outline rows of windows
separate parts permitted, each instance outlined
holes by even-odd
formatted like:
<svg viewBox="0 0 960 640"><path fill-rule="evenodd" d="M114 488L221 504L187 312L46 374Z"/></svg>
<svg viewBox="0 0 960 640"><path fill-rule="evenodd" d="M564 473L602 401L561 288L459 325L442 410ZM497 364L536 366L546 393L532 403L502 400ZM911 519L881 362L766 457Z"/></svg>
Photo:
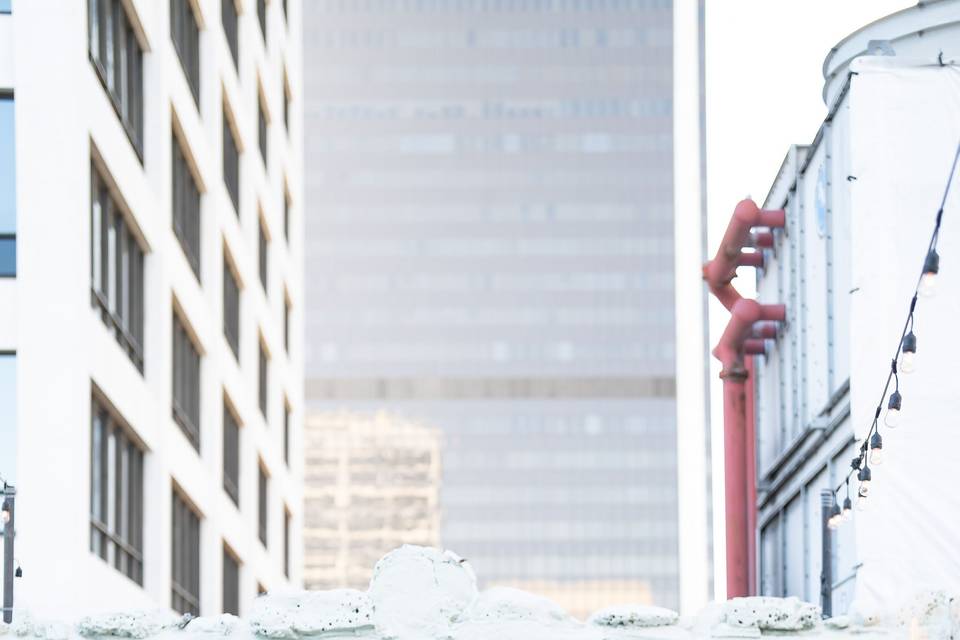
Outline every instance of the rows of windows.
<svg viewBox="0 0 960 640"><path fill-rule="evenodd" d="M663 10L672 8L672 0L324 0L323 10L327 12L383 12L387 11L408 13L417 12L454 11L460 12L549 11L581 11L586 12L609 11Z"/></svg>
<svg viewBox="0 0 960 640"><path fill-rule="evenodd" d="M329 31L319 36L319 46L336 49L358 48L365 49L500 49L528 50L533 49L610 49L665 47L670 45L672 34L671 29L651 25L647 27L582 27L568 26L548 28L484 29L473 28L406 30L377 28Z"/></svg>
<svg viewBox="0 0 960 640"><path fill-rule="evenodd" d="M672 99L665 97L633 98L600 97L561 99L489 100L462 100L452 101L436 100L346 101L342 102L330 101L318 108L311 109L310 114L333 120L456 119L480 118L485 119L522 119L526 120L549 119L585 119L644 118L669 115L672 111Z"/></svg>
<svg viewBox="0 0 960 640"><path fill-rule="evenodd" d="M448 133L410 134L386 134L363 136L330 136L316 141L312 148L314 153L353 154L444 156L475 154L645 154L660 154L672 144L671 135L662 133L636 134L617 134L606 132L588 132L573 134L537 133L460 134Z"/></svg>
<svg viewBox="0 0 960 640"><path fill-rule="evenodd" d="M90 551L142 587L144 572L143 527L144 521L144 466L146 451L133 430L99 391L95 389L91 406L90 469ZM180 487L174 486L171 503L171 607L178 612L199 615L200 604L201 536L202 516ZM234 501L238 504L239 427L229 408L224 406L224 488ZM224 543L222 607L224 612L238 614L240 560ZM263 461L258 461L258 537L266 547L268 520L268 477ZM282 563L284 575L290 576L291 512L284 505Z"/></svg>

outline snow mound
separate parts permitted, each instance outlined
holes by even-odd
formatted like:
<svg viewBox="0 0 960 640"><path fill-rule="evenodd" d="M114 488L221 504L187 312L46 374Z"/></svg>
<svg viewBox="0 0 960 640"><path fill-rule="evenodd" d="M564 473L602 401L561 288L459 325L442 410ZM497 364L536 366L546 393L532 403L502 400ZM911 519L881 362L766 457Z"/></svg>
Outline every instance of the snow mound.
<svg viewBox="0 0 960 640"><path fill-rule="evenodd" d="M377 629L382 635L401 639L420 640L427 638L445 638L450 636L453 624L462 620L466 610L478 596L475 574L466 562L454 553L421 546L405 545L381 558L375 566L367 594L374 604L374 618Z"/></svg>
<svg viewBox="0 0 960 640"><path fill-rule="evenodd" d="M545 623L550 623L569 620L571 618L562 607L548 598L509 587L495 587L482 592L472 605L467 615L471 621L516 620L527 620Z"/></svg>
<svg viewBox="0 0 960 640"><path fill-rule="evenodd" d="M296 640L306 637L317 638L351 635L356 636L372 633L374 629L374 606L366 593L351 589L339 589L330 591L293 591L277 594L273 593L262 596L256 600L250 619L250 630L259 636L275 639Z"/></svg>
<svg viewBox="0 0 960 640"><path fill-rule="evenodd" d="M602 609L594 613L588 620L588 624L605 627L642 628L669 626L675 624L679 618L678 613L669 609L654 606L640 605L618 605Z"/></svg>
<svg viewBox="0 0 960 640"><path fill-rule="evenodd" d="M802 601L795 597L784 598L766 597L743 597L732 599L725 604L725 621L729 626L744 628L756 628L762 631L799 631L811 629L820 621L821 616L820 607Z"/></svg>
<svg viewBox="0 0 960 640"><path fill-rule="evenodd" d="M166 610L111 613L83 617L78 624L77 631L81 636L92 638L126 638L143 639L157 634L166 629L172 628L181 622L181 618Z"/></svg>

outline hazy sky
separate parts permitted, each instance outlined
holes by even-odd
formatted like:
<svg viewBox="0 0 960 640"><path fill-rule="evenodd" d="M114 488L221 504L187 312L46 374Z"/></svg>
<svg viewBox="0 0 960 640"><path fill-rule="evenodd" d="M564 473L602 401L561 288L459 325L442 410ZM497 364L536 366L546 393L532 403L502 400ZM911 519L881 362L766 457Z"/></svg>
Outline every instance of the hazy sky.
<svg viewBox="0 0 960 640"><path fill-rule="evenodd" d="M833 45L850 33L875 20L917 3L909 0L708 0L706 7L706 90L709 254L713 256L736 202L750 195L761 205L790 145L811 143L827 111L822 99L822 62ZM722 480L722 394L718 363L712 359L711 413L714 448L714 478ZM715 344L727 322L728 314L718 302L710 300L711 345ZM752 271L746 268L743 280L734 283L746 296L752 289ZM722 482L714 482L715 513L722 514ZM718 521L714 534L723 534L722 521ZM723 538L715 538L716 549L723 549ZM717 565L723 564L723 553L716 553ZM717 566L717 578L724 576L721 566Z"/></svg>

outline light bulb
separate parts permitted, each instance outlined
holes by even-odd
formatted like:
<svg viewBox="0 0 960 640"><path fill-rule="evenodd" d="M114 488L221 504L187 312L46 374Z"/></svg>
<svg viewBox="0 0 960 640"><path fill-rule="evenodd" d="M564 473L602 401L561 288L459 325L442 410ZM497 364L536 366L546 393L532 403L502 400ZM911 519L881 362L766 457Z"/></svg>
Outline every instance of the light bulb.
<svg viewBox="0 0 960 640"><path fill-rule="evenodd" d="M939 256L935 249L931 249L926 258L924 264L923 273L918 291L919 294L925 297L932 297L936 292L936 277L939 270Z"/></svg>
<svg viewBox="0 0 960 640"><path fill-rule="evenodd" d="M838 528L842 521L842 513L839 505L835 499L827 522L829 528L834 529Z"/></svg>
<svg viewBox="0 0 960 640"><path fill-rule="evenodd" d="M874 465L879 465L884 461L883 448L883 442L879 432L875 432L870 440L870 463Z"/></svg>
<svg viewBox="0 0 960 640"><path fill-rule="evenodd" d="M848 495L844 500L842 512L842 517L841 515L843 521L849 521L852 517L852 503L851 499Z"/></svg>
<svg viewBox="0 0 960 640"><path fill-rule="evenodd" d="M872 473L870 468L865 464L860 470L858 474L858 479L860 483L858 492L861 497L865 498L869 496L871 482L872 480Z"/></svg>
<svg viewBox="0 0 960 640"><path fill-rule="evenodd" d="M902 345L902 358L900 366L900 371L904 373L912 373L915 369L915 363L917 344L917 340L915 335L912 330L903 338Z"/></svg>
<svg viewBox="0 0 960 640"><path fill-rule="evenodd" d="M891 428L896 428L900 423L902 400L902 396L896 389L890 396L888 404L888 409L884 421L887 426Z"/></svg>
<svg viewBox="0 0 960 640"><path fill-rule="evenodd" d="M912 373L915 369L915 359L916 355L915 352L905 352L903 355L900 366L900 372L905 373Z"/></svg>
<svg viewBox="0 0 960 640"><path fill-rule="evenodd" d="M926 297L933 297L936 293L936 273L924 273L921 280L920 286L918 291L921 296Z"/></svg>

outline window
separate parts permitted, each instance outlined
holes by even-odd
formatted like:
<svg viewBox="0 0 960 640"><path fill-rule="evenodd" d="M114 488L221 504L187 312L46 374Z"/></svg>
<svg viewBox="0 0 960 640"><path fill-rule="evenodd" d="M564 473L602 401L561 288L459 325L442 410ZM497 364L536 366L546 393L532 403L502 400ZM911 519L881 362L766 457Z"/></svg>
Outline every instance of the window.
<svg viewBox="0 0 960 640"><path fill-rule="evenodd" d="M225 401L223 411L223 488L235 505L239 506L239 482L240 448L239 444L240 436L240 427L237 419Z"/></svg>
<svg viewBox="0 0 960 640"><path fill-rule="evenodd" d="M261 158L265 168L267 167L267 148L268 140L267 136L269 123L266 114L263 95L261 95L258 105L258 141Z"/></svg>
<svg viewBox="0 0 960 640"><path fill-rule="evenodd" d="M139 585L143 585L143 469L144 453L131 431L106 404L95 397L92 404L91 445L91 533L90 550Z"/></svg>
<svg viewBox="0 0 960 640"><path fill-rule="evenodd" d="M196 104L199 105L200 70L199 27L193 11L191 0L170 0L171 37Z"/></svg>
<svg viewBox="0 0 960 640"><path fill-rule="evenodd" d="M223 114L223 136L222 140L223 152L223 174L225 183L236 214L239 218L239 146L231 124L231 119L225 107ZM224 0L225 3L232 3L232 0Z"/></svg>
<svg viewBox="0 0 960 640"><path fill-rule="evenodd" d="M199 352L179 315L174 311L173 318L173 390L172 413L173 417L189 441L198 452L200 448L200 430L199 426L200 406L200 356Z"/></svg>
<svg viewBox="0 0 960 640"><path fill-rule="evenodd" d="M288 8L288 0L282 0L282 9L284 20L288 20L289 19Z"/></svg>
<svg viewBox="0 0 960 640"><path fill-rule="evenodd" d="M172 536L171 540L172 554L171 608L182 614L189 613L199 616L200 586L200 517L175 487L172 498Z"/></svg>
<svg viewBox="0 0 960 640"><path fill-rule="evenodd" d="M142 49L134 31L123 0L88 0L88 28L89 56L98 75L111 100L124 128L136 151L142 160L143 126L143 92Z"/></svg>
<svg viewBox="0 0 960 640"><path fill-rule="evenodd" d="M225 543L223 549L222 586L222 612L235 615L239 615L239 581L240 565L239 561L235 555Z"/></svg>
<svg viewBox="0 0 960 640"><path fill-rule="evenodd" d="M238 15L235 0L221 0L222 18L222 23L225 35L235 68L237 68L239 55L238 46Z"/></svg>
<svg viewBox="0 0 960 640"><path fill-rule="evenodd" d="M258 231L258 249L259 275L260 281L266 295L267 292L268 270L268 252L269 244L264 223L261 219Z"/></svg>
<svg viewBox="0 0 960 640"><path fill-rule="evenodd" d="M290 206L291 205L289 192L284 192L284 211L283 218L284 238L289 246L290 233Z"/></svg>
<svg viewBox="0 0 960 640"><path fill-rule="evenodd" d="M16 277L16 170L14 135L15 131L14 120L14 99L12 95L0 93L0 277Z"/></svg>
<svg viewBox="0 0 960 640"><path fill-rule="evenodd" d="M200 280L200 258L201 254L200 233L200 191L188 162L184 151L176 135L172 139L172 189L173 225L174 231L196 277Z"/></svg>
<svg viewBox="0 0 960 640"><path fill-rule="evenodd" d="M257 4L257 16L261 34L266 43L266 0L256 0Z"/></svg>
<svg viewBox="0 0 960 640"><path fill-rule="evenodd" d="M285 71L284 73L283 100L283 108L284 128L289 135L290 105L290 92L288 80Z"/></svg>
<svg viewBox="0 0 960 640"><path fill-rule="evenodd" d="M259 346L259 360L258 383L259 407L261 413L266 421L267 414L267 399L268 395L267 390L268 371L269 359L264 345L261 338Z"/></svg>
<svg viewBox="0 0 960 640"><path fill-rule="evenodd" d="M284 526L283 561L283 568L284 574L288 579L290 576L290 549L291 521L292 517L288 509L285 506L284 511Z"/></svg>
<svg viewBox="0 0 960 640"><path fill-rule="evenodd" d="M268 498L268 477L261 461L258 470L258 538L265 547L267 546Z"/></svg>
<svg viewBox="0 0 960 640"><path fill-rule="evenodd" d="M283 456L285 464L289 467L290 457L290 431L291 409L289 403L285 402L284 405L283 440Z"/></svg>
<svg viewBox="0 0 960 640"><path fill-rule="evenodd" d="M289 353L290 328L291 320L291 303L288 297L285 296L284 301L284 347L286 352Z"/></svg>
<svg viewBox="0 0 960 640"><path fill-rule="evenodd" d="M106 182L95 163L91 163L91 278L92 300L95 307L99 308L102 320L113 332L117 341L123 348L138 370L143 371L144 357L143 346L144 314L144 253L127 220L110 191Z"/></svg>
<svg viewBox="0 0 960 640"><path fill-rule="evenodd" d="M240 288L227 254L225 251L223 263L223 328L225 337L235 358L239 359L240 315Z"/></svg>

